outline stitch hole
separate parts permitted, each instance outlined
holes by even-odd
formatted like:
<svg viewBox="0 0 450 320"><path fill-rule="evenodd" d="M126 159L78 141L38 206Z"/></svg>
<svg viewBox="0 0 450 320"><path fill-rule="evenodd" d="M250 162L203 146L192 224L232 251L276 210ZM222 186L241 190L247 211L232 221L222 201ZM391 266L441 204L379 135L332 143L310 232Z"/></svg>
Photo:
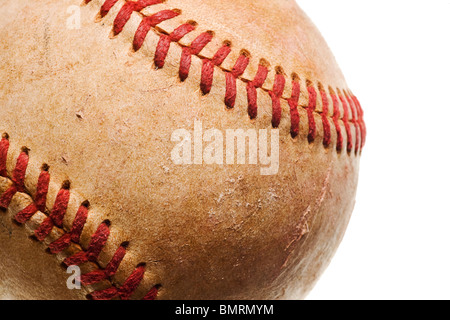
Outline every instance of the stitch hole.
<svg viewBox="0 0 450 320"><path fill-rule="evenodd" d="M100 23L102 21L103 17L101 12L98 12L94 19L94 23Z"/></svg>
<svg viewBox="0 0 450 320"><path fill-rule="evenodd" d="M226 40L224 41L223 42L223 46L230 47L232 46L232 42L230 40Z"/></svg>
<svg viewBox="0 0 450 320"><path fill-rule="evenodd" d="M251 56L251 55L249 51L245 49L243 49L240 51L240 55L245 56L243 57L250 58Z"/></svg>
<svg viewBox="0 0 450 320"><path fill-rule="evenodd" d="M82 202L81 205L82 206L88 209L90 208L90 202L87 200L86 200Z"/></svg>
<svg viewBox="0 0 450 320"><path fill-rule="evenodd" d="M261 58L259 62L259 66L260 65L267 68L268 69L270 68L270 64L266 59L262 58Z"/></svg>
<svg viewBox="0 0 450 320"><path fill-rule="evenodd" d="M300 78L298 74L296 73L292 73L291 76L292 81L300 81Z"/></svg>
<svg viewBox="0 0 450 320"><path fill-rule="evenodd" d="M339 124L337 120L335 120L336 115L335 108L335 102L333 101L331 107L333 111L333 121L335 126L338 133L338 139L342 139L341 132L340 134L341 130ZM343 142L338 140L336 147L336 151L340 156L342 153L343 149L342 143ZM328 90L329 92L332 97L336 97L336 91L330 86L329 85ZM339 106L339 102L340 101L336 100L338 102L337 111L340 112Z"/></svg>
<svg viewBox="0 0 450 320"><path fill-rule="evenodd" d="M324 88L321 82L318 82L318 90L320 91L324 91Z"/></svg>
<svg viewBox="0 0 450 320"><path fill-rule="evenodd" d="M111 225L111 221L108 219L107 219L102 222L102 223L106 225L108 227L112 226Z"/></svg>
<svg viewBox="0 0 450 320"><path fill-rule="evenodd" d="M50 168L48 164L44 163L41 167L41 170L47 172L48 172Z"/></svg>
<svg viewBox="0 0 450 320"><path fill-rule="evenodd" d="M198 23L196 21L192 20L189 20L185 23L192 25L190 26L197 27L198 25Z"/></svg>
<svg viewBox="0 0 450 320"><path fill-rule="evenodd" d="M36 236L33 234L34 235L30 235L28 238L34 242L40 242L40 240L38 240Z"/></svg>
<svg viewBox="0 0 450 320"><path fill-rule="evenodd" d="M162 287L162 285L161 284L157 284L152 287L152 288L143 299L144 300L148 300L146 301L152 300L156 300L159 294L159 292Z"/></svg>
<svg viewBox="0 0 450 320"><path fill-rule="evenodd" d="M69 180L65 180L62 184L61 188L65 190L70 190L71 184Z"/></svg>
<svg viewBox="0 0 450 320"><path fill-rule="evenodd" d="M329 100L330 100L324 87L321 82L318 82L318 88L322 101L322 108L323 108L321 113L322 117L323 129L324 134L323 141L323 145L325 149L330 149L331 145L331 125L329 120L330 114L330 110L332 110L332 105L331 105Z"/></svg>
<svg viewBox="0 0 450 320"><path fill-rule="evenodd" d="M213 37L215 36L215 32L211 30L207 30L209 31L206 31L206 33Z"/></svg>
<svg viewBox="0 0 450 320"><path fill-rule="evenodd" d="M172 9L173 12L179 15L183 14L182 13L182 10L177 8L176 9Z"/></svg>
<svg viewBox="0 0 450 320"><path fill-rule="evenodd" d="M156 298L159 292L163 286L161 285L163 284L158 284L154 285L152 289L156 290L155 298Z"/></svg>
<svg viewBox="0 0 450 320"><path fill-rule="evenodd" d="M8 132L7 134L6 132L2 134L2 138L8 140L9 140L9 137Z"/></svg>
<svg viewBox="0 0 450 320"><path fill-rule="evenodd" d="M21 227L24 225L16 221L14 217L12 217L11 220L12 223L17 226ZM2 208L0 208L0 212L6 212L6 209Z"/></svg>
<svg viewBox="0 0 450 320"><path fill-rule="evenodd" d="M24 146L21 148L21 152L26 153L24 154L29 155L30 149L28 147Z"/></svg>
<svg viewBox="0 0 450 320"><path fill-rule="evenodd" d="M67 270L69 266L67 266L64 262L64 261L59 264L59 265L63 270Z"/></svg>
<svg viewBox="0 0 450 320"><path fill-rule="evenodd" d="M124 241L120 246L126 249L128 248L130 243L128 242L130 241Z"/></svg>
<svg viewBox="0 0 450 320"><path fill-rule="evenodd" d="M320 97L320 101L322 101L321 93L325 91L323 86L321 82L318 82L317 85L318 93ZM325 114L324 113L324 110L322 109L323 110L317 112L321 115ZM323 106L321 107L323 108ZM323 105L323 102L322 103Z"/></svg>
<svg viewBox="0 0 450 320"><path fill-rule="evenodd" d="M281 75L285 75L283 68L280 66L276 66L275 69L276 74Z"/></svg>
<svg viewBox="0 0 450 320"><path fill-rule="evenodd" d="M333 94L334 96L335 92L334 89L330 86L329 85L328 90L332 96Z"/></svg>

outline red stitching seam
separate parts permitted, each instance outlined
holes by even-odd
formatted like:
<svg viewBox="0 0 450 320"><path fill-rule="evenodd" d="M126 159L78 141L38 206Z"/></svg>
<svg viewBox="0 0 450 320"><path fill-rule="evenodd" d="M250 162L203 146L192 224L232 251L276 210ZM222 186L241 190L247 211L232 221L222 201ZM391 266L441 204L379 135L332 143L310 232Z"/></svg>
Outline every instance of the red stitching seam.
<svg viewBox="0 0 450 320"><path fill-rule="evenodd" d="M34 236L41 242L45 240L55 226L63 230L63 221L68 205L70 197L70 181L64 181L60 190L57 195L52 209L46 218L34 232ZM87 250L83 250L67 258L62 263L67 266L78 265L88 262L98 263L98 258L108 239L110 232L111 221L105 220L92 236ZM31 217L39 211L45 214L47 197L50 181L49 165L43 164L41 169L33 202L13 217L18 224L25 224ZM84 201L79 208L70 231L66 232L58 239L49 245L48 251L53 254L57 254L68 248L72 243L79 244L82 231L87 220L90 205L88 201ZM103 300L116 298L129 299L143 279L145 270L145 264L141 262L123 284L118 288L111 284L111 287L104 290L92 292L89 297L93 299ZM24 185L30 150L24 146L17 160L16 165L13 171L11 180L12 184L0 197L0 208L6 209L10 206L12 199L16 193L26 193ZM80 280L83 285L90 285L105 280L111 281L124 257L129 243L125 241L118 249L106 267L82 275ZM9 179L6 168L9 145L9 135L5 133L0 141L0 176ZM145 295L144 300L154 300L157 296L160 285L156 285Z"/></svg>
<svg viewBox="0 0 450 320"><path fill-rule="evenodd" d="M333 114L331 118L335 127L337 138L336 150L340 152L343 148L343 136L341 130L339 104L341 104L344 111L342 121L344 125L347 138L347 152L350 153L354 147L356 155L365 145L366 131L361 107L356 97L347 92L336 89L338 93L336 98L333 88L329 88L330 95L333 106ZM200 57L200 52L212 41L214 34L211 30L199 35L190 45L182 48L179 70L179 77L181 81L185 81L189 75L192 54L202 59L202 67L200 87L203 94L208 94L212 87L215 66L220 67L231 51L231 43L227 41L223 45L211 59ZM243 49L240 55L231 71L220 69L225 72L226 82L226 88L224 102L227 108L232 109L235 105L237 92L236 83L238 79L247 82L248 115L251 119L255 119L258 113L257 98L257 89L262 88L268 76L268 63L262 59L255 77L253 81L247 81L241 78L250 63L250 53ZM330 101L325 90L319 83L319 91L323 109L320 113L317 109L317 90L310 81L306 79L309 102L306 108L308 119L308 143L313 143L317 136L317 127L315 114L320 114L323 127L323 145L328 148L331 144L331 128L329 120L329 105ZM160 38L155 52L154 61L156 68L163 68L166 57L172 42L178 43L184 36L196 29L196 22L190 21L180 26L168 35L159 30ZM135 33L133 43L133 48L136 52L141 48L149 31L157 26L161 22L172 19L181 14L181 10L164 10L149 16L143 15L143 19ZM147 7L164 2L164 0L141 0L133 1L127 0L119 11L114 21L113 32L114 36L120 34L134 11L139 12ZM280 123L282 115L281 101L285 86L286 79L281 67L277 67L273 89L268 91L272 101L272 127L277 128ZM293 138L299 136L300 116L298 105L301 93L300 78L293 73L292 82L292 93L291 98L287 100L290 108L291 126L291 134ZM100 10L100 18L106 16L118 0L105 0ZM352 131L351 126L355 127L355 145L353 145ZM86 5L92 0L85 0Z"/></svg>

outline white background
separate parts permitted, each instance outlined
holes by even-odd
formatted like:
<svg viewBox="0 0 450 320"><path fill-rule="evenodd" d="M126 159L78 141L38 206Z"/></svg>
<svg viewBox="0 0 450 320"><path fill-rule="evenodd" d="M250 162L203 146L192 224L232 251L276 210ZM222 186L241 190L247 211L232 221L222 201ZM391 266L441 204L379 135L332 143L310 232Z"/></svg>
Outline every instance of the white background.
<svg viewBox="0 0 450 320"><path fill-rule="evenodd" d="M362 102L368 130L367 144L362 156L359 189L354 214L343 242L330 266L308 298L319 299L450 299L450 173L450 124L450 1L438 0L428 1L384 0L372 1L350 0L296 0L319 28L334 53L351 89Z"/></svg>

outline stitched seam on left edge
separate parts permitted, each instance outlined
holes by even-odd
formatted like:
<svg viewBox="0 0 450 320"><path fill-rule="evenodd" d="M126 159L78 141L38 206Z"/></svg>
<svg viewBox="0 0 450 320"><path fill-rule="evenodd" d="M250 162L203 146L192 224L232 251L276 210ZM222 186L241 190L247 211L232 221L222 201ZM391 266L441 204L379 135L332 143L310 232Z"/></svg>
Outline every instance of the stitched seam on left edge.
<svg viewBox="0 0 450 320"><path fill-rule="evenodd" d="M63 263L66 267L73 265L79 265L89 262L93 263L99 268L81 276L80 282L85 286L91 285L106 280L110 285L107 289L91 292L88 297L99 300L107 300L115 298L126 300L130 298L143 280L146 267L145 263L139 263L122 285L115 284L112 279L126 254L128 242L123 242L119 247L105 268L101 268L98 261L99 255L103 250L109 237L111 221L107 220L103 221L92 236L87 250L80 247L80 237L85 224L88 218L90 203L86 200L81 203L70 231L64 230L63 219L67 210L71 194L69 181L64 181L56 197L53 207L49 210L45 207L50 183L50 168L47 164L43 164L36 186L36 192L34 196L25 188L26 173L29 162L30 148L22 147L12 174L8 176L7 167L8 153L10 145L8 133L4 133L0 141L0 177L6 178L9 182L9 186L0 196L0 208L6 210L10 207L16 194L23 193L29 196L32 202L13 217L18 224L23 225L39 212L47 216L34 232L34 237L41 242L47 239L54 228L62 232L62 236L48 246L48 251L52 254L58 254L69 248L72 244L79 246L81 250L65 259ZM158 284L152 287L142 299L146 300L155 300L161 285Z"/></svg>

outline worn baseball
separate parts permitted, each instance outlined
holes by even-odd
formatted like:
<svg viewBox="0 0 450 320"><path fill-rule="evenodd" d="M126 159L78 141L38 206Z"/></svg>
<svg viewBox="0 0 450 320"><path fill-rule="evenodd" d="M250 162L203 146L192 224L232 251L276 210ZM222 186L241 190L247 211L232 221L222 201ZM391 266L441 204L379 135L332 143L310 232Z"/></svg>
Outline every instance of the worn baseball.
<svg viewBox="0 0 450 320"><path fill-rule="evenodd" d="M18 299L299 299L305 297L329 263L343 237L355 203L359 163L366 133L361 106L348 86L324 39L294 0L164 0L3 0L0 33L0 297Z"/></svg>

